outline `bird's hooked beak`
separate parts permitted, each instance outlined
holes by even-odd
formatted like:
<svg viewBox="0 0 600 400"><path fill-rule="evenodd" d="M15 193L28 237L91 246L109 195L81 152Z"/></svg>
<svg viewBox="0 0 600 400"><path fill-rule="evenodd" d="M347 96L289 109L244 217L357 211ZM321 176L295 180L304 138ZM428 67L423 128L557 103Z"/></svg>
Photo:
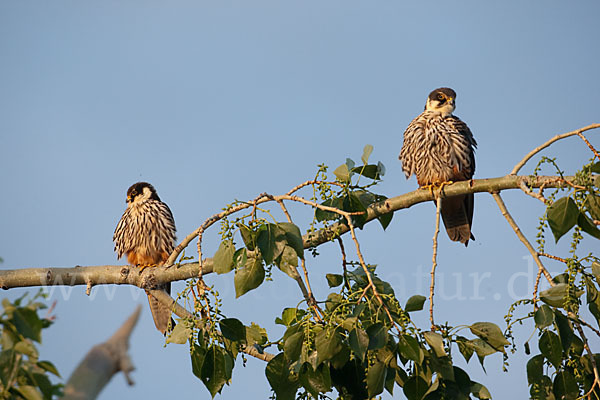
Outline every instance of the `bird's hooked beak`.
<svg viewBox="0 0 600 400"><path fill-rule="evenodd" d="M132 198L131 196L127 196L126 200L126 204L128 204L132 202Z"/></svg>

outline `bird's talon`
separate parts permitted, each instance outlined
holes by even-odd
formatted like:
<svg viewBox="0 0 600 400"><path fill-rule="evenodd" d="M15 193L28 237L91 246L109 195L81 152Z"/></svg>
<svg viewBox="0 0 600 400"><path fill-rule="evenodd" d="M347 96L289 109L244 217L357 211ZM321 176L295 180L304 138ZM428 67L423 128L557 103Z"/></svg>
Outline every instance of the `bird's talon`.
<svg viewBox="0 0 600 400"><path fill-rule="evenodd" d="M139 269L140 275L143 271L143 270L149 267L156 267L156 264L141 264L143 265L139 265L140 271Z"/></svg>

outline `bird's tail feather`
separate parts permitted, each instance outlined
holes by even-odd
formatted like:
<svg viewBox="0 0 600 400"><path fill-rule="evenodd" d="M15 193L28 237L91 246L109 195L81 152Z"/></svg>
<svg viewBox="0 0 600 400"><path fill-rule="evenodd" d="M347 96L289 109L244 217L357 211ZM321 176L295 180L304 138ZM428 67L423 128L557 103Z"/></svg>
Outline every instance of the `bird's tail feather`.
<svg viewBox="0 0 600 400"><path fill-rule="evenodd" d="M152 295L148 293L148 299L150 308L156 328L165 336L171 320L171 309L161 303ZM158 289L162 289L170 294L171 283L166 284L156 288Z"/></svg>
<svg viewBox="0 0 600 400"><path fill-rule="evenodd" d="M471 232L471 222L469 216L469 212L466 208L467 204L472 207L472 200L465 197L467 196L456 196L442 200L441 214L443 222L450 240L464 243L466 247L470 239L475 239Z"/></svg>

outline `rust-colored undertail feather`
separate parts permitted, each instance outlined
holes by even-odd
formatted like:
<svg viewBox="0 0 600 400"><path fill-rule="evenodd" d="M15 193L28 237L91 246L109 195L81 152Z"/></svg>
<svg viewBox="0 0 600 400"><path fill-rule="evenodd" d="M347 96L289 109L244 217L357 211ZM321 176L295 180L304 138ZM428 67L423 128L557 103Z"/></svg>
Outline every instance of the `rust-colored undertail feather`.
<svg viewBox="0 0 600 400"><path fill-rule="evenodd" d="M450 240L463 243L467 246L470 239L475 239L471 232L474 197L472 193L467 195L453 197L442 200L441 216Z"/></svg>

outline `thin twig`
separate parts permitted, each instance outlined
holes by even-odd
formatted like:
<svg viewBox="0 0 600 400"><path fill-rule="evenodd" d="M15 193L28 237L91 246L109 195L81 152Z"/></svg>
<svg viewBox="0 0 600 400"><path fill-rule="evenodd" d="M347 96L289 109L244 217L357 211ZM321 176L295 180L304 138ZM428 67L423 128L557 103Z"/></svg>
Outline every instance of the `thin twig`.
<svg viewBox="0 0 600 400"><path fill-rule="evenodd" d="M540 256L552 259L560 262L564 263L568 262L566 260L557 256L551 255L552 254L542 253L538 252L537 254Z"/></svg>
<svg viewBox="0 0 600 400"><path fill-rule="evenodd" d="M542 203L547 204L548 200L544 198L540 190L540 193L536 193L531 190L523 181L519 181L519 186L524 193L536 199L541 201Z"/></svg>
<svg viewBox="0 0 600 400"><path fill-rule="evenodd" d="M511 215L508 211L504 202L498 192L492 192L492 196L493 196L496 202L499 207L502 214L513 229L515 233L519 239L525 246L533 257L538 267L542 272L550 284L550 285L554 286L555 285L550 274L544 266L541 261L539 257L537 252L523 234Z"/></svg>
<svg viewBox="0 0 600 400"><path fill-rule="evenodd" d="M301 257L301 265L304 274L305 282L304 282L296 271L297 278L295 279L299 285L302 292L306 300L308 305L315 311L315 315L318 320L322 321L321 317L323 314L322 310L319 307L313 294L309 279L308 272L306 266L305 259ZM275 199L280 206L289 223L294 223L285 205L283 200L279 199Z"/></svg>
<svg viewBox="0 0 600 400"><path fill-rule="evenodd" d="M560 134L554 137L543 144L537 147L526 155L513 169L509 175L516 175L519 171L533 156L549 146L553 143L564 138L579 134L588 130L599 128L600 124L593 124L571 132Z"/></svg>
<svg viewBox="0 0 600 400"><path fill-rule="evenodd" d="M599 159L600 161L600 156L597 150L591 144L583 134L582 134L580 130L577 134L588 146L593 153L594 153L595 157Z"/></svg>
<svg viewBox="0 0 600 400"><path fill-rule="evenodd" d="M438 240L438 236L440 229L440 218L442 199L440 192L436 200L436 216L435 229L433 239L433 247L432 264L432 268L430 273L431 277L430 286L430 294L429 298L430 304L429 310L430 314L431 330L435 332L434 314L433 310L434 304L434 296L435 276L435 272L437 265L437 256Z"/></svg>
<svg viewBox="0 0 600 400"><path fill-rule="evenodd" d="M291 195L295 192L304 187L310 185L320 184L324 183L326 184L333 185L341 187L344 187L345 185L335 181L326 181L314 180L310 180L302 183L296 186L286 193L286 195Z"/></svg>
<svg viewBox="0 0 600 400"><path fill-rule="evenodd" d="M591 330L599 337L600 337L600 330L597 329L582 319L576 314L569 310L568 315L574 322L577 322L587 327Z"/></svg>
<svg viewBox="0 0 600 400"><path fill-rule="evenodd" d="M388 308L385 304L378 291L372 279L371 274L368 270L360 249L360 245L356 237L355 233L355 229L350 215L346 216L347 223L350 229L351 236L355 244L358 258L362 268L366 275L370 286L375 296L386 313L390 321L395 328L400 332L400 330L392 317L390 312Z"/></svg>

